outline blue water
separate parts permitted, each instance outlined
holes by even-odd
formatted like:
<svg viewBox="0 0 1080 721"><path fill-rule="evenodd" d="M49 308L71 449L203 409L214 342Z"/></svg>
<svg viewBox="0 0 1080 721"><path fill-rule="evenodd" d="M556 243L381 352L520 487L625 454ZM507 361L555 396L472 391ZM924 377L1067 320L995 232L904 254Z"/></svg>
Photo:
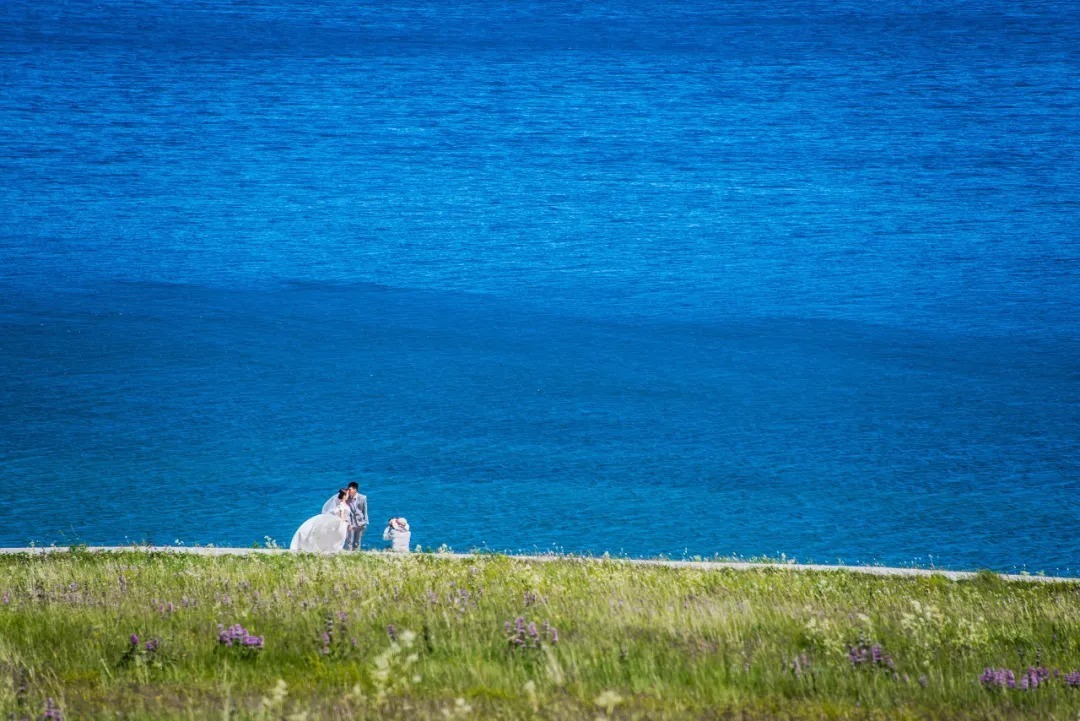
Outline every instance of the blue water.
<svg viewBox="0 0 1080 721"><path fill-rule="evenodd" d="M0 5L0 545L150 541L249 545L268 536L281 542L339 486L355 478L369 496L373 518L407 515L421 545L655 555L781 555L822 562L868 562L1080 573L1080 5L1070 2L569 1L229 2L8 0Z"/></svg>

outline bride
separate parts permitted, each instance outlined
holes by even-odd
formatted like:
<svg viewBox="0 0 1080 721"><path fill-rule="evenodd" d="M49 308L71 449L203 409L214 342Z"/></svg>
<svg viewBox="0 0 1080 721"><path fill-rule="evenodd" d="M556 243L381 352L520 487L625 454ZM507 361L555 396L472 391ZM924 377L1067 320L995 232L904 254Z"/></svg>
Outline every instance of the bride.
<svg viewBox="0 0 1080 721"><path fill-rule="evenodd" d="M290 550L295 551L323 553L332 553L342 550L347 532L350 509L346 503L347 491L341 488L337 495L337 504L333 506L328 502L324 508L322 513L305 521L295 533L290 544Z"/></svg>

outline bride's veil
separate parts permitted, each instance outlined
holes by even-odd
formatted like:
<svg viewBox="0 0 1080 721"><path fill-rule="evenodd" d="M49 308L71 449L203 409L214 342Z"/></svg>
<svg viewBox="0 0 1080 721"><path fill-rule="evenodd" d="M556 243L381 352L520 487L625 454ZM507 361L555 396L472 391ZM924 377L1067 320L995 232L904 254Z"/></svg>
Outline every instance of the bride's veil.
<svg viewBox="0 0 1080 721"><path fill-rule="evenodd" d="M330 514L335 513L338 503L338 496L336 492L324 505L322 509L321 513L326 514Z"/></svg>

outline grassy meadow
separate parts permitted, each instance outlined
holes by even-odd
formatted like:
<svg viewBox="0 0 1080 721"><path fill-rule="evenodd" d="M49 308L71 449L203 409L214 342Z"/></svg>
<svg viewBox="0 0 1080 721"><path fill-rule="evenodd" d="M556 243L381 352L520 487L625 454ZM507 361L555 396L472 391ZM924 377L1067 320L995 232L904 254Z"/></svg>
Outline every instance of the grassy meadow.
<svg viewBox="0 0 1080 721"><path fill-rule="evenodd" d="M199 556L148 552L0 555L0 714L3 718L248 719L863 719L1080 719L1080 647L1080 583L1006 582L987 572L964 582L932 577L883 577L839 571L703 570L566 558L537 563L493 554L460 559L421 554Z"/></svg>

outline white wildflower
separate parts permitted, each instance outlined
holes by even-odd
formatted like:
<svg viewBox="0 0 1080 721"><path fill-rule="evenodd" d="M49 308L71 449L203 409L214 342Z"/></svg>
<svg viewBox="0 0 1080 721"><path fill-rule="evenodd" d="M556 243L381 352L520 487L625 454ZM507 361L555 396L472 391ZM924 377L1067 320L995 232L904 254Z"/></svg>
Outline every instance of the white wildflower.
<svg viewBox="0 0 1080 721"><path fill-rule="evenodd" d="M616 691L608 689L601 694L593 701L596 705L605 709L607 716L611 714L616 706L622 703L623 699Z"/></svg>

